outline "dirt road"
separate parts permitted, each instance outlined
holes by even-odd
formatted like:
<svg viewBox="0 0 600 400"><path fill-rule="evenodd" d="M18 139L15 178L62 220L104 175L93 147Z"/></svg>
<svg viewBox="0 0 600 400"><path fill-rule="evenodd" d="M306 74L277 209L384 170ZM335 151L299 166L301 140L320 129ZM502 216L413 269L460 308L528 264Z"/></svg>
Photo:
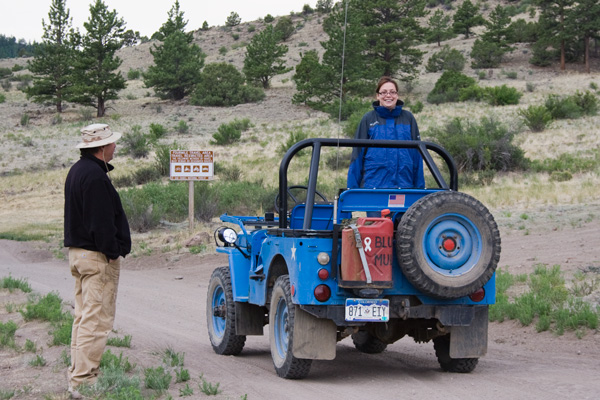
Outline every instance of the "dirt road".
<svg viewBox="0 0 600 400"><path fill-rule="evenodd" d="M429 399L441 397L452 399L597 399L600 392L600 332L587 331L583 339L577 339L571 332L557 338L550 333L537 334L532 327L522 327L514 321L490 324L489 352L472 374L451 374L440 371L431 343L417 344L407 337L392 345L382 354L370 355L358 353L348 338L337 345L337 358L332 361L315 361L308 378L301 382L279 379L274 372L270 355L267 326L265 336L248 337L244 351L237 357L215 355L206 334L205 309L207 283L213 268L226 264L226 259L218 255L200 257L187 254L175 257L163 255L125 260L121 278L115 327L121 335L128 334L133 336L132 360L146 366L157 365L155 353L169 347L176 351L185 353L185 366L194 378L202 374L210 382L219 382L223 391L217 398L237 399L246 394L248 399L300 399L323 398L362 399ZM596 234L600 227L600 222L596 221L575 230L557 230L538 235L504 235L501 265L524 269L536 262L571 262L571 266L598 263L600 259ZM30 245L0 240L0 276L26 277L35 292L57 291L64 300L71 301L73 284L65 261L51 260L44 251L32 250ZM13 375L22 370L6 367L2 360L0 389L10 382L23 382ZM47 378L55 381L52 387L57 391L66 384L63 370L59 367ZM556 243L569 243L562 251L556 252ZM196 389L194 396L187 398L207 398ZM170 391L175 398L180 394L176 391Z"/></svg>

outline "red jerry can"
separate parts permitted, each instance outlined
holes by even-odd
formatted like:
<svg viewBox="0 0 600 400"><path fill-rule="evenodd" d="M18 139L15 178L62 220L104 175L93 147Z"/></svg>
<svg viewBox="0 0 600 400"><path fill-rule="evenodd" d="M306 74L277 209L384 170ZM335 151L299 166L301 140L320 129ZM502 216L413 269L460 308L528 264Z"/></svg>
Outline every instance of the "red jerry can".
<svg viewBox="0 0 600 400"><path fill-rule="evenodd" d="M356 225L342 229L341 266L341 276L340 287L366 287L387 288L392 286L393 228L393 221L388 218L363 217L358 219ZM358 231L368 270L368 274L363 266L363 262L356 239L356 230ZM367 283L370 274L371 283Z"/></svg>

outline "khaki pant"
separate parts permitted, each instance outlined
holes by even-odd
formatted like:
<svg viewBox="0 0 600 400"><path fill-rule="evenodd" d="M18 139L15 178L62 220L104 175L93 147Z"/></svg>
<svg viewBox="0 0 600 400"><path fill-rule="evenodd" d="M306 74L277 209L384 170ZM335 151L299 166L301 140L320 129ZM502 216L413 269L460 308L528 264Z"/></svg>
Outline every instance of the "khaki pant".
<svg viewBox="0 0 600 400"><path fill-rule="evenodd" d="M97 378L100 361L106 345L108 335L112 329L115 315L117 290L120 270L120 260L108 262L107 257L102 253L76 248L69 248L69 262L71 273L75 279L75 313L72 331L71 348L71 365L69 369L69 386L75 388L82 384L94 384Z"/></svg>

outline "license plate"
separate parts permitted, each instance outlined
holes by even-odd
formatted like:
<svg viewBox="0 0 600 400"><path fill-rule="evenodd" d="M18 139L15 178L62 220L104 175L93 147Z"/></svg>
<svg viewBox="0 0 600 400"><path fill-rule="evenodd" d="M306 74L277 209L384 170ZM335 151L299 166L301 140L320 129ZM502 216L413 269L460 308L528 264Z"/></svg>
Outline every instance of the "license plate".
<svg viewBox="0 0 600 400"><path fill-rule="evenodd" d="M346 299L345 310L345 321L385 322L389 321L389 299L360 299L351 298Z"/></svg>

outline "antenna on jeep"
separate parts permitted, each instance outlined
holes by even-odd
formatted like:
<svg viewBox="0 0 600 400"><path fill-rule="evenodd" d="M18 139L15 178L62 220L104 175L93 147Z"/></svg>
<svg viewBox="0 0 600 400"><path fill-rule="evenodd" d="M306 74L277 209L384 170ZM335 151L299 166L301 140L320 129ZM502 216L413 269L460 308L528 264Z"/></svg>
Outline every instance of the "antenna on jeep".
<svg viewBox="0 0 600 400"><path fill-rule="evenodd" d="M343 37L342 57L341 70L340 85L339 100L338 123L338 133L337 139L340 140L341 120L342 109L343 93L343 82L345 59L346 32L347 28L347 20L349 0L345 0L344 30ZM340 149L338 144L336 154L336 181L339 177L339 165ZM336 193L334 199L334 210L335 208L333 224L337 223L337 203L339 195L340 194Z"/></svg>

